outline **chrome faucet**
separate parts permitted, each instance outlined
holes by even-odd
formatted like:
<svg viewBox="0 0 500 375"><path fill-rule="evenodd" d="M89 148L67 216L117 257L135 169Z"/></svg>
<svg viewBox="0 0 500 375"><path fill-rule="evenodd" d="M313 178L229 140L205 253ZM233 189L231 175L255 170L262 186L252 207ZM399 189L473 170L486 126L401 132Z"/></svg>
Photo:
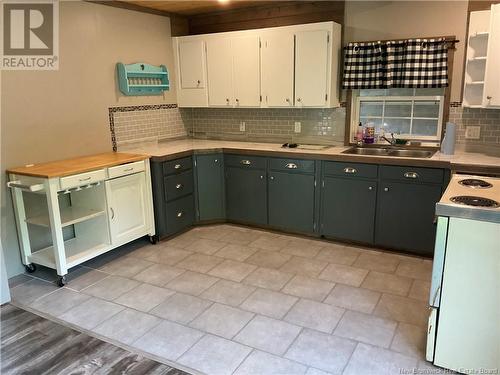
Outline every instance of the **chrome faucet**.
<svg viewBox="0 0 500 375"><path fill-rule="evenodd" d="M388 142L391 146L394 146L396 144L396 140L394 136L394 133L390 133L391 135L391 139L388 139L385 135L381 136L381 138Z"/></svg>

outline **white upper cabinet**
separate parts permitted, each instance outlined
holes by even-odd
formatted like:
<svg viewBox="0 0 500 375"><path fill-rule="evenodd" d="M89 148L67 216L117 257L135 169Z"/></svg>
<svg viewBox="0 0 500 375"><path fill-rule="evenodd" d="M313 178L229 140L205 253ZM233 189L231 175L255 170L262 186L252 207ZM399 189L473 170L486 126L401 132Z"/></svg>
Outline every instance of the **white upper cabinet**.
<svg viewBox="0 0 500 375"><path fill-rule="evenodd" d="M234 105L233 95L232 72L232 63L231 40L228 38L213 38L206 41L207 49L208 97L209 106L225 107Z"/></svg>
<svg viewBox="0 0 500 375"><path fill-rule="evenodd" d="M231 42L232 46L233 62L233 80L235 107L259 107L261 91L260 84L260 40L258 36L249 35L251 36L245 36L233 38Z"/></svg>
<svg viewBox="0 0 500 375"><path fill-rule="evenodd" d="M328 31L322 30L310 31L299 32L295 34L295 105L302 107L321 107L326 105L328 93L328 76L329 56L328 52L329 48L329 35Z"/></svg>
<svg viewBox="0 0 500 375"><path fill-rule="evenodd" d="M176 58L181 85L177 93L180 107L210 106L219 107L312 107L320 108L335 107L339 105L339 88L340 34L341 26L333 22L318 23L194 36L174 38L174 45L179 52ZM190 50L192 58L204 59L203 62L186 62L185 42L195 42L202 48ZM206 73L206 85L204 78L199 85L196 70ZM198 96L186 92L190 91L201 92ZM203 88L189 88L193 86L203 85ZM184 82L189 82L189 86L184 86Z"/></svg>
<svg viewBox="0 0 500 375"><path fill-rule="evenodd" d="M483 107L500 107L500 4L495 4L491 6L490 21L488 46L487 48L488 52L486 62L484 85Z"/></svg>
<svg viewBox="0 0 500 375"><path fill-rule="evenodd" d="M208 105L207 98L206 71L205 41L198 39L176 39L174 41L174 53L177 63L177 97L179 106L190 106L195 107Z"/></svg>
<svg viewBox="0 0 500 375"><path fill-rule="evenodd" d="M270 107L293 107L294 103L293 91L294 89L294 36L292 32L283 32L279 33L270 33L264 36L262 42L262 76L262 88L263 104Z"/></svg>

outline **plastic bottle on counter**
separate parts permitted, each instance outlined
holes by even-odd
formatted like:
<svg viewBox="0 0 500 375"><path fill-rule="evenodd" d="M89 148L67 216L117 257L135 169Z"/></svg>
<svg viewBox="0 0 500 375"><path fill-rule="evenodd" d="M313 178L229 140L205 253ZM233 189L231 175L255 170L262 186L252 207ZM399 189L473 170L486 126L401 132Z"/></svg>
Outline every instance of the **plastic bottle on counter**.
<svg viewBox="0 0 500 375"><path fill-rule="evenodd" d="M357 128L355 139L356 142L359 143L363 142L363 126L361 122L359 122L359 124Z"/></svg>
<svg viewBox="0 0 500 375"><path fill-rule="evenodd" d="M375 127L373 122L368 122L366 125L364 133L363 142L367 144L373 144L375 139Z"/></svg>

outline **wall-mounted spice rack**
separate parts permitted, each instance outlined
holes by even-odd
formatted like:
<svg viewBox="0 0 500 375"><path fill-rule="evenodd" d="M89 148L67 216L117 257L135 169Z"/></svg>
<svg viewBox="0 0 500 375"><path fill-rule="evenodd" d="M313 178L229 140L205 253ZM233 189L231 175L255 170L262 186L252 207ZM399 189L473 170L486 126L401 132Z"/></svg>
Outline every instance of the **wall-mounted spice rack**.
<svg viewBox="0 0 500 375"><path fill-rule="evenodd" d="M161 95L165 91L169 91L169 77L167 68L163 65L155 66L143 63L129 64L117 63L118 81L120 90L124 95L131 96L154 95Z"/></svg>

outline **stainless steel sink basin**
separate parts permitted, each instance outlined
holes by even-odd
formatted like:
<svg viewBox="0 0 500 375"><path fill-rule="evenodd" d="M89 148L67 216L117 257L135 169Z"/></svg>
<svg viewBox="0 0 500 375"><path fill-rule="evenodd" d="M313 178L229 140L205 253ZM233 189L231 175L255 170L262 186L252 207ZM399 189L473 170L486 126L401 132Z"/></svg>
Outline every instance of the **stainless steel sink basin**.
<svg viewBox="0 0 500 375"><path fill-rule="evenodd" d="M373 156L399 157L425 158L430 158L436 151L408 149L384 148L380 147L353 147L349 149L342 152L344 154L364 155Z"/></svg>

